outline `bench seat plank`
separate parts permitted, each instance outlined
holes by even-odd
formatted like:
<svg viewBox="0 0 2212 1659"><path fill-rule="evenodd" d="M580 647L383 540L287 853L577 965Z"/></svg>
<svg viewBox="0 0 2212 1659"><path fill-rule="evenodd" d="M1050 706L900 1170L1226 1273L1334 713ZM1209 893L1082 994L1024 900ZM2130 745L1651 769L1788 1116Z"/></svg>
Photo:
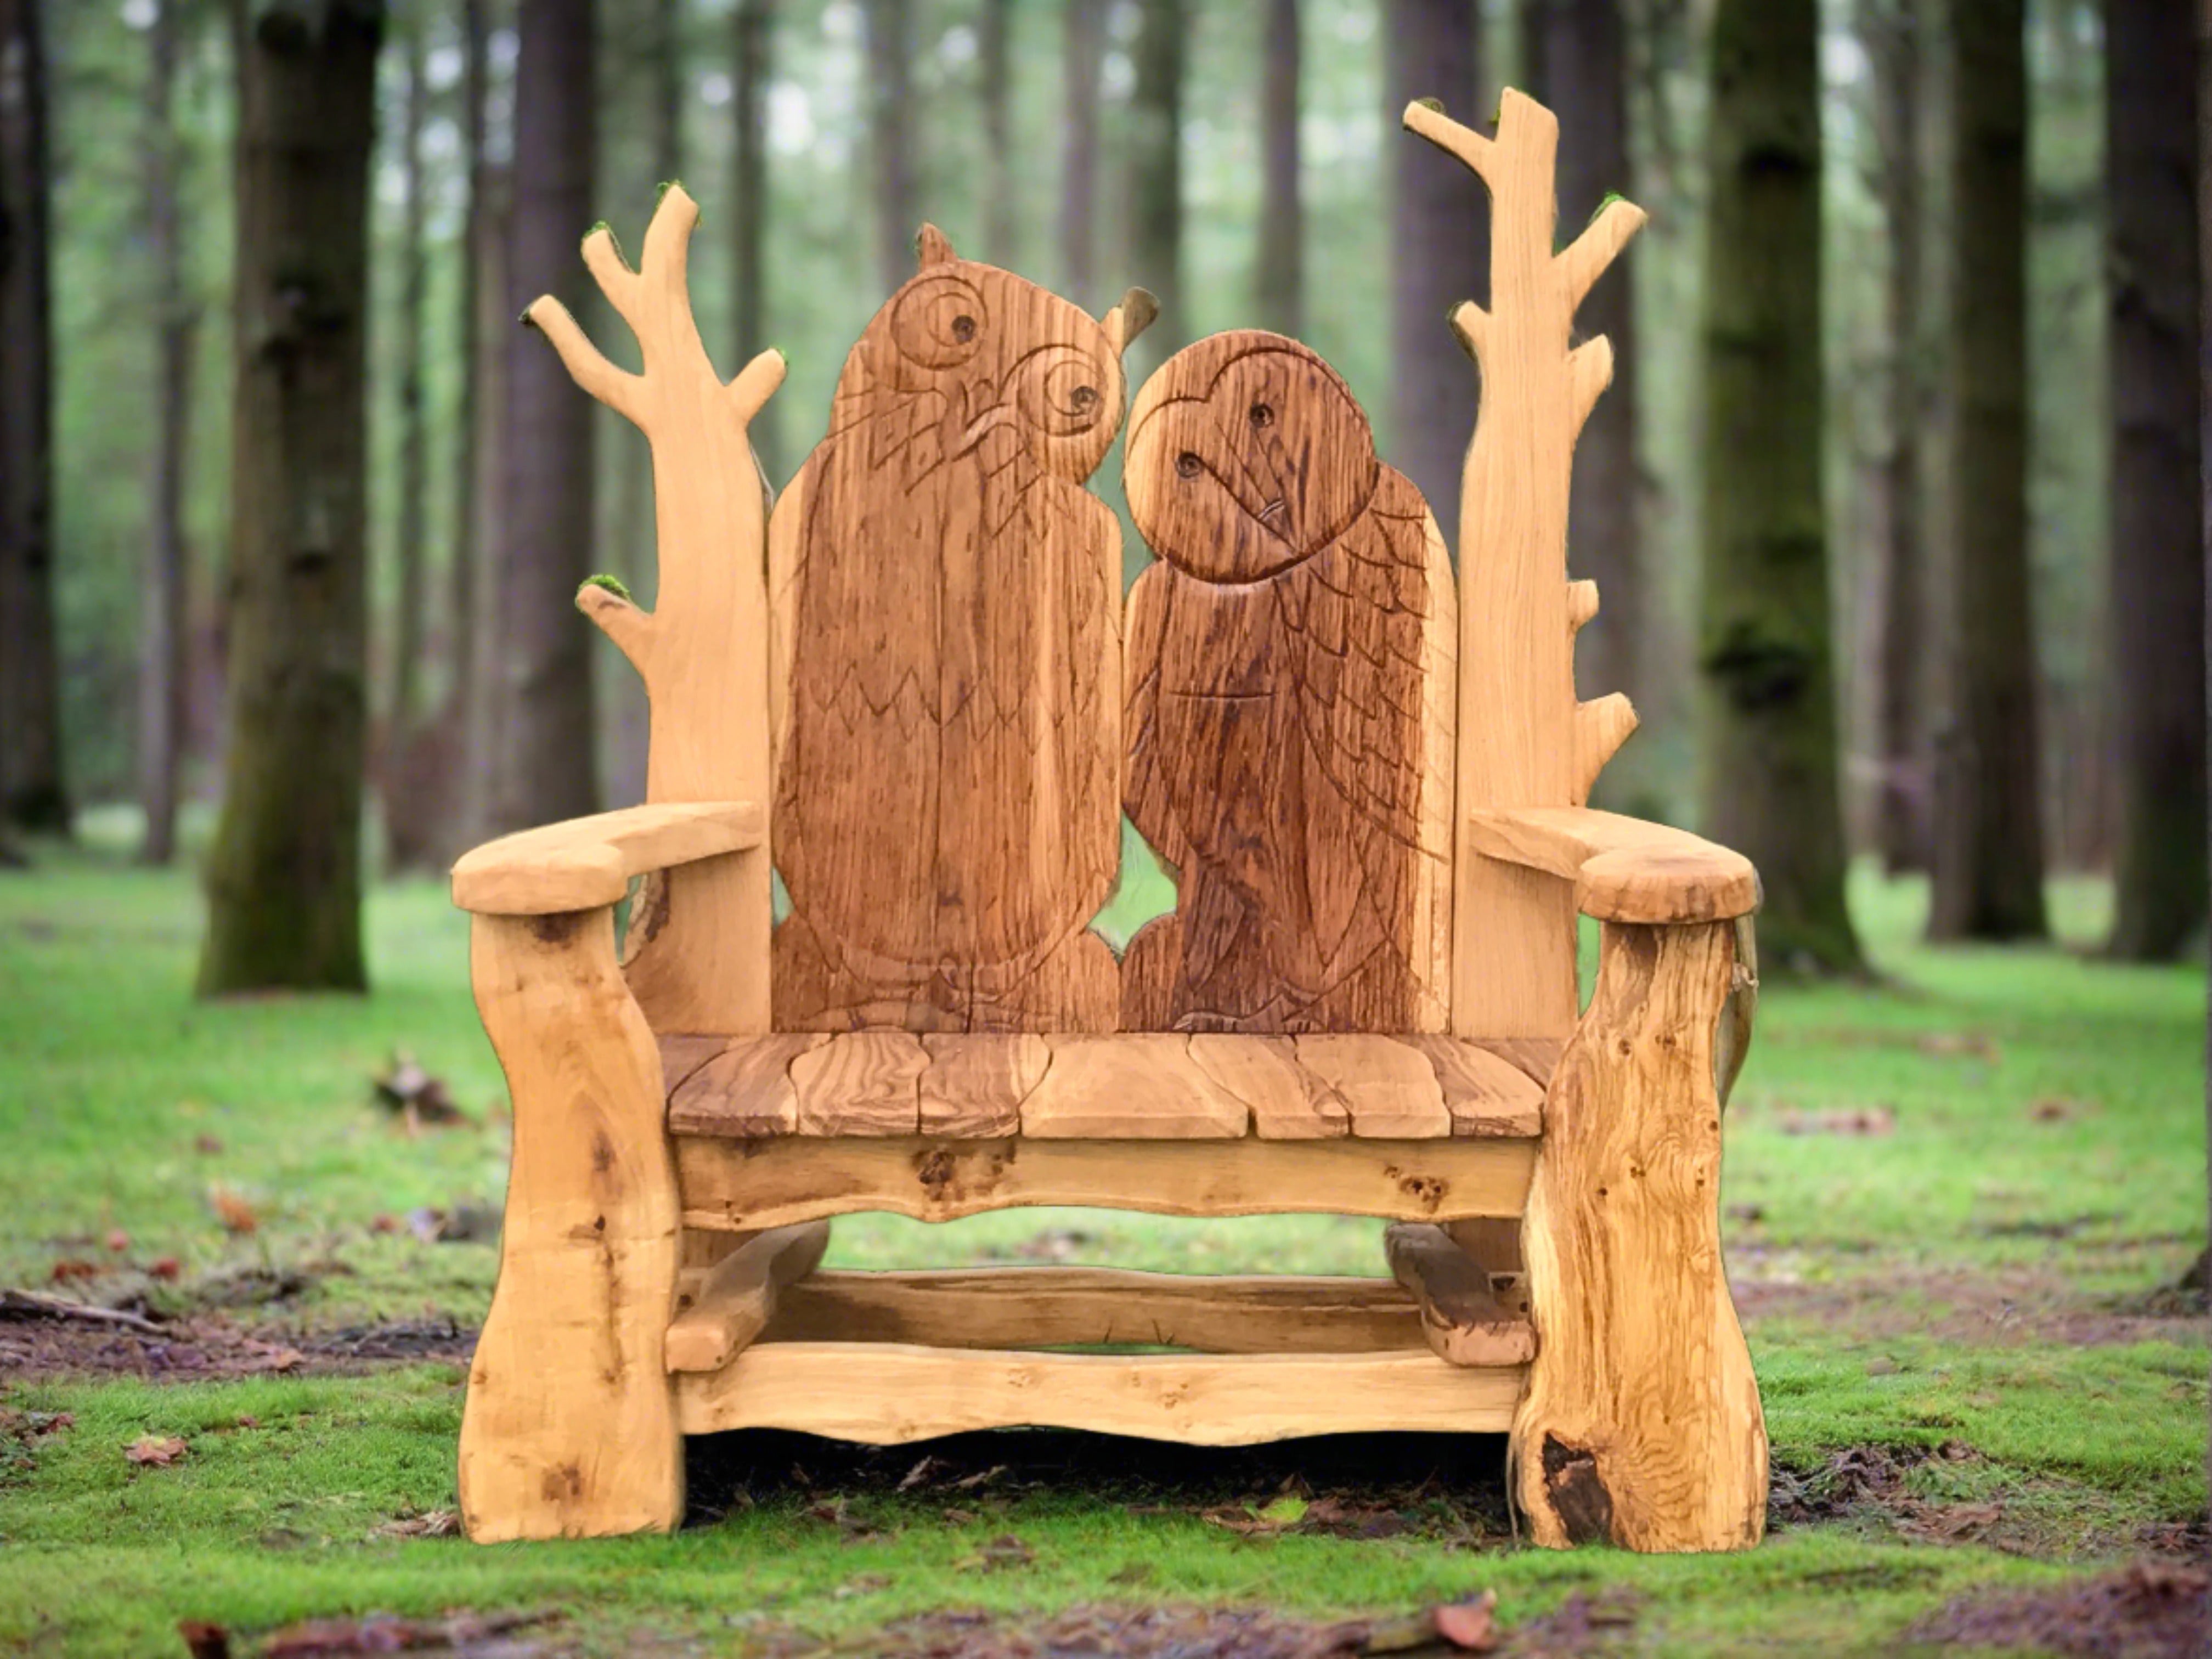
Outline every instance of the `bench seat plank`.
<svg viewBox="0 0 2212 1659"><path fill-rule="evenodd" d="M914 1135L982 1140L1019 1133L1031 1138L1102 1139L1261 1139L1534 1137L1542 1131L1543 1082L1479 1042L1443 1036L1346 1036L1264 1038L1224 1034L1139 1033L1078 1036L859 1032L662 1038L672 1134L735 1139L769 1136Z"/></svg>

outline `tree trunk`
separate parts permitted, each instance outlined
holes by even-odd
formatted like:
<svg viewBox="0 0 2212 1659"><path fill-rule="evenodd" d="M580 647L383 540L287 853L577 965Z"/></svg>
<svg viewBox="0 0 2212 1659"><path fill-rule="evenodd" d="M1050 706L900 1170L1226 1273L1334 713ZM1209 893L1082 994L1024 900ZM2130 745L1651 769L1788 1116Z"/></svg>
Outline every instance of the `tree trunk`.
<svg viewBox="0 0 2212 1659"><path fill-rule="evenodd" d="M1586 697L1620 690L1641 702L1649 691L1642 669L1647 610L1642 553L1635 257L1618 260L1583 301L1576 317L1580 336L1604 335L1613 342L1613 380L1583 425L1575 459L1570 501L1569 544L1573 575L1596 580L1603 605L1577 636L1577 685ZM1626 191L1632 177L1628 138L1626 57L1619 0L1553 0L1536 9L1548 20L1542 59L1551 105L1563 125L1557 170L1562 242L1571 240L1613 193ZM1630 803L1639 751L1632 745L1597 789L1599 803Z"/></svg>
<svg viewBox="0 0 2212 1659"><path fill-rule="evenodd" d="M1130 260L1135 281L1154 292L1162 308L1157 320L1131 351L1128 383L1133 392L1154 368L1187 341L1188 313L1184 298L1182 241L1182 104L1187 57L1187 18L1184 0L1139 0L1138 34L1132 48L1135 76L1128 106Z"/></svg>
<svg viewBox="0 0 2212 1659"><path fill-rule="evenodd" d="M1886 447L1878 462L1881 510L1872 616L1875 731L1878 777L1875 817L1875 840L1887 867L1892 873L1928 867L1929 783L1924 712L1931 689L1923 666L1929 638L1926 604L1929 542L1923 521L1922 434L1929 410L1923 364L1922 135L1920 108L1924 81L1921 47L1927 0L1859 0L1856 30L1870 62L1879 198L1887 246L1882 308L1885 354Z"/></svg>
<svg viewBox="0 0 2212 1659"><path fill-rule="evenodd" d="M1822 483L1824 417L1818 25L1816 0L1720 0L1713 26L1703 367L1705 388L1699 668L1708 692L1702 781L1707 831L1753 859L1765 884L1760 951L1788 971L1856 971L1862 960L1846 907Z"/></svg>
<svg viewBox="0 0 2212 1659"><path fill-rule="evenodd" d="M507 755L501 722L507 703L504 645L507 631L500 605L505 583L508 375L517 311L512 308L513 173L511 166L486 164L478 167L471 258L477 290L471 477L477 576L468 621L472 673L465 684L462 799L466 844L477 843L495 833Z"/></svg>
<svg viewBox="0 0 2212 1659"><path fill-rule="evenodd" d="M486 447L482 437L484 282L483 253L487 236L487 169L485 149L489 76L487 0L461 0L463 62L459 131L467 204L461 234L456 353L459 360L452 553L445 605L450 676L438 720L456 764L447 769L439 785L444 854L459 854L480 826L470 809L471 780L486 761L471 742L471 709L477 698L481 571L485 548L495 544L481 534L478 521Z"/></svg>
<svg viewBox="0 0 2212 1659"><path fill-rule="evenodd" d="M493 829L504 831L592 813L599 802L590 634L574 609L575 590L592 571L594 404L576 392L555 351L527 329L510 331L503 432L502 542L497 616L502 669L494 742L503 759ZM592 68L596 35L594 0L524 0L520 11L507 314L515 317L538 295L549 293L580 313L593 293L577 246L592 221L592 184L598 143Z"/></svg>
<svg viewBox="0 0 2212 1659"><path fill-rule="evenodd" d="M145 826L139 857L147 864L164 866L173 860L185 708L188 556L182 521L191 349L196 320L186 294L178 216L182 136L175 124L173 101L179 45L181 0L159 0L149 33L150 52L145 146L147 249L154 275L156 436L149 492L148 540L142 585L137 697L137 781Z"/></svg>
<svg viewBox="0 0 2212 1659"><path fill-rule="evenodd" d="M405 97L403 103L400 169L405 199L402 234L399 319L399 489L395 554L398 580L386 743L404 744L418 718L428 597L425 570L427 450L422 380L426 307L425 189L420 146L426 111L422 21L415 16L405 24Z"/></svg>
<svg viewBox="0 0 2212 1659"><path fill-rule="evenodd" d="M2026 98L2022 0L1974 0L1950 7L1954 45L1951 344L1948 367L1956 422L1953 464L1956 502L1945 704L1938 742L1931 938L2008 939L2045 935L2033 641L2029 591L2026 361Z"/></svg>
<svg viewBox="0 0 2212 1659"><path fill-rule="evenodd" d="M732 230L735 351L732 362L738 366L751 362L766 346L767 306L764 241L769 216L766 172L766 90L772 72L775 0L738 0L734 17L732 121L734 129ZM772 399L753 418L750 429L766 477L772 482L782 478L775 400Z"/></svg>
<svg viewBox="0 0 2212 1659"><path fill-rule="evenodd" d="M7 343L0 356L0 827L66 832L70 823L63 775L53 580L53 410L47 90L50 70L43 54L39 0L0 0L0 338Z"/></svg>
<svg viewBox="0 0 2212 1659"><path fill-rule="evenodd" d="M1456 549L1462 467L1476 419L1474 379L1446 343L1446 314L1462 301L1486 299L1487 206L1475 175L1432 146L1393 139L1392 428L1385 451L1424 494L1449 547ZM1449 114L1486 121L1490 110L1479 107L1480 9L1475 0L1389 0L1386 11L1386 131L1395 132L1405 104L1425 96L1440 99Z"/></svg>
<svg viewBox="0 0 2212 1659"><path fill-rule="evenodd" d="M1096 304L1095 237L1099 125L1099 88L1104 33L1104 0L1066 0L1064 9L1063 94L1065 129L1060 201L1059 238L1063 290L1082 305Z"/></svg>
<svg viewBox="0 0 2212 1659"><path fill-rule="evenodd" d="M921 222L910 65L915 54L912 11L906 0L866 0L865 12L869 86L870 137L879 280L886 296L904 283L915 270L915 240Z"/></svg>
<svg viewBox="0 0 2212 1659"><path fill-rule="evenodd" d="M361 816L367 725L365 363L369 173L374 139L375 64L385 16L381 0L325 0L260 9L251 19L239 64L235 365L228 700L232 724L222 817L207 869L209 921L198 981L203 995L273 988L365 989L361 933Z"/></svg>
<svg viewBox="0 0 2212 1659"><path fill-rule="evenodd" d="M1009 57L1012 0L981 0L979 61L986 150L984 258L1003 268L1015 264L1015 188L1012 181Z"/></svg>
<svg viewBox="0 0 2212 1659"><path fill-rule="evenodd" d="M1269 0L1265 43L1261 118L1263 192L1255 299L1256 319L1261 326L1296 338L1302 331L1304 291L1304 217L1300 176L1300 8L1297 0Z"/></svg>
<svg viewBox="0 0 2212 1659"><path fill-rule="evenodd" d="M2112 954L2135 960L2176 959L2206 920L2204 579L2200 554L2200 297L2193 193L2197 116L2192 20L2172 0L2112 0L2106 8L2106 158L2110 274L2112 680L2119 814Z"/></svg>

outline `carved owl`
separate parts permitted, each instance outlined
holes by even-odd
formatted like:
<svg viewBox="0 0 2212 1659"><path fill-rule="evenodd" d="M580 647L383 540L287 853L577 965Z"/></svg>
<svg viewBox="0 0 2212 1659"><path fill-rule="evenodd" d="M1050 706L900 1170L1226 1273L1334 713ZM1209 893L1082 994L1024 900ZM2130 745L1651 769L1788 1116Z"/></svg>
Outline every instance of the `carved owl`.
<svg viewBox="0 0 2212 1659"><path fill-rule="evenodd" d="M1210 337L1176 355L1143 386L1131 418L1125 477L1133 518L1160 561L1142 574L1130 597L1125 720L1129 747L1124 802L1135 826L1179 874L1176 910L1139 932L1123 965L1123 1024L1131 1030L1440 1031L1448 1016L1455 599L1447 556L1425 501L1407 478L1377 461L1369 423L1344 382L1311 349L1282 337L1248 331Z"/></svg>
<svg viewBox="0 0 2212 1659"><path fill-rule="evenodd" d="M1118 860L1118 757L1110 728L1119 692L1119 526L1112 513L1082 487L1114 440L1125 406L1121 349L1151 313L1139 289L1100 319L1012 273L957 258L939 232L923 228L918 273L890 297L849 355L836 387L828 434L774 509L769 534L778 775L772 842L793 905L774 950L775 1015L779 1029L1111 1030L1119 1000L1111 953L1085 926L1106 899Z"/></svg>

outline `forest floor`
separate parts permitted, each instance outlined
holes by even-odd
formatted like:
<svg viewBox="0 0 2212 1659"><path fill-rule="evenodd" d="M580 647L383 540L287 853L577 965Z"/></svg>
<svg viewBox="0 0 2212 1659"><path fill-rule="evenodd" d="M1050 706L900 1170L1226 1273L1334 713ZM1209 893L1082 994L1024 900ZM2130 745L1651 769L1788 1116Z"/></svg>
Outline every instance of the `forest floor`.
<svg viewBox="0 0 2212 1659"><path fill-rule="evenodd" d="M1922 897L1913 886L1863 882L1854 899L1884 984L1768 991L1751 1063L1730 1111L1724 1197L1728 1260L1763 1388L1776 1465L1770 1541L1734 1558L1651 1558L1516 1547L1503 1498L1501 1441L1376 1437L1217 1453L1060 1434L1005 1434L874 1453L768 1434L693 1443L691 1522L672 1538L478 1549L450 1534L455 1442L469 1342L489 1299L507 1140L500 1078L466 994L465 925L429 883L380 888L368 910L374 995L195 1004L189 994L199 909L189 880L54 850L32 872L0 872L0 1646L32 1654L182 1655L181 1620L223 1627L234 1654L384 1651L409 1640L480 1655L721 1654L1285 1656L1412 1650L1430 1609L1493 1594L1505 1652L1900 1654L1979 1641L2004 1651L2183 1653L2203 1616L2208 1342L2202 1299L2170 1289L2204 1243L2203 973L2112 967L2069 950L1930 951L1914 942ZM840 1221L832 1266L1048 1260L1188 1270L1381 1271L1377 1224L1312 1217L1206 1223L1031 1209L929 1229L887 1217ZM443 1082L463 1121L441 1125L380 1106L370 1083L402 1051ZM2059 888L2061 931L2079 944L2099 926L2094 888ZM97 1304L124 1320L47 1319L22 1293Z"/></svg>

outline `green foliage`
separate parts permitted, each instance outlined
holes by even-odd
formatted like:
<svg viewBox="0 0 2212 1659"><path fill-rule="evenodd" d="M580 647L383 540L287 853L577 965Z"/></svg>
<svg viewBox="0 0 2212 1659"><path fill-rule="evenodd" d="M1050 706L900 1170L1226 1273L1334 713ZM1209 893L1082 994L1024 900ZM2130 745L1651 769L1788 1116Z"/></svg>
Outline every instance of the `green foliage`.
<svg viewBox="0 0 2212 1659"><path fill-rule="evenodd" d="M626 601L632 600L631 592L620 579L610 574L598 573L586 578L583 586L601 588Z"/></svg>

